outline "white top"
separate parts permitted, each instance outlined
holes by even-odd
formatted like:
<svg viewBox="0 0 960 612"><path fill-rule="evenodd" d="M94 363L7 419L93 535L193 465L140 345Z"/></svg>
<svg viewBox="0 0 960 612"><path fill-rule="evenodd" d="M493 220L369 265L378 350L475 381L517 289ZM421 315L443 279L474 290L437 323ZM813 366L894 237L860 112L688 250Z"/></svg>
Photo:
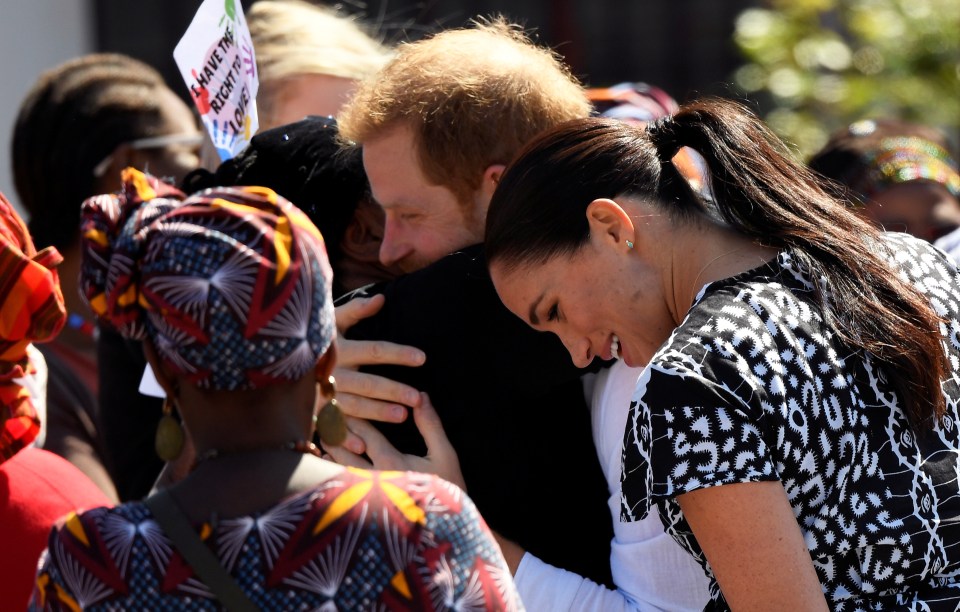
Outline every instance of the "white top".
<svg viewBox="0 0 960 612"><path fill-rule="evenodd" d="M942 237L936 240L934 245L944 251L956 261L960 262L960 229L957 229Z"/></svg>
<svg viewBox="0 0 960 612"><path fill-rule="evenodd" d="M622 444L632 395L642 368L629 368L619 361L597 375L590 402L593 436L610 494L608 501L614 529L611 551L611 571L617 590L612 590L570 572L549 565L527 552L522 559L515 577L517 587L526 610L563 611L667 610L672 611L701 610L709 600L707 579L701 567L665 533L658 515L651 512L645 520L629 523L620 522L620 485Z"/></svg>
<svg viewBox="0 0 960 612"><path fill-rule="evenodd" d="M19 379L14 379L15 383L22 385L30 394L32 404L37 413L40 423L40 430L32 445L37 448L43 448L47 429L46 400L49 371L44 356L33 344L28 344L27 353L30 363L34 366L35 372Z"/></svg>

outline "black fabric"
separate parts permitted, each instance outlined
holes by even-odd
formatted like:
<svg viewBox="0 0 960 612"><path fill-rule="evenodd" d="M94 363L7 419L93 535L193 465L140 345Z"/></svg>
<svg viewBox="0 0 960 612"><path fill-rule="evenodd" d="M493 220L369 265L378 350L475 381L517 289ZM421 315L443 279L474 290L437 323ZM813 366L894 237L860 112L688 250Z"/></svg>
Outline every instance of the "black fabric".
<svg viewBox="0 0 960 612"><path fill-rule="evenodd" d="M111 468L111 474L121 502L140 500L149 493L163 466L155 451L154 441L157 424L162 415L162 399L145 396L139 393L139 384L147 363L140 342L125 339L116 332L102 326L96 343L99 368L99 387L100 425Z"/></svg>
<svg viewBox="0 0 960 612"><path fill-rule="evenodd" d="M112 462L108 452L108 444L103 436L97 401L90 389L58 354L51 344L35 344L44 357L48 371L46 405L45 439L43 448L70 461L111 497Z"/></svg>
<svg viewBox="0 0 960 612"><path fill-rule="evenodd" d="M375 316L360 322L346 333L352 339L381 339L415 346L425 351L428 361L420 368L372 367L367 370L401 381L428 393L459 456L468 490L490 527L547 562L610 586L610 547L612 524L607 502L609 494L592 440L590 416L579 377L585 372L574 367L569 355L555 335L536 332L507 310L497 296L483 260L481 245L450 255L423 270L382 285L376 285L341 299L377 293L386 295L385 307ZM411 417L403 424L380 424L381 429L401 451L423 454L426 449Z"/></svg>

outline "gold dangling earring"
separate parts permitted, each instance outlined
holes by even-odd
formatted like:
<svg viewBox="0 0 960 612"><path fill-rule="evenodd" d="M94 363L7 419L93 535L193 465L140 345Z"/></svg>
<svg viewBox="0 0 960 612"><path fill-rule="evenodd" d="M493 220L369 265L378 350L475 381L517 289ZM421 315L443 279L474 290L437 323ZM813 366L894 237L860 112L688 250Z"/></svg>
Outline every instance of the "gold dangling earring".
<svg viewBox="0 0 960 612"><path fill-rule="evenodd" d="M317 432L324 445L339 446L346 440L347 432L346 419L336 400L336 383L333 376L329 376L327 382L319 381L323 394L329 398L328 402L320 409L315 418Z"/></svg>
<svg viewBox="0 0 960 612"><path fill-rule="evenodd" d="M155 449L157 454L163 461L168 462L175 460L181 454L184 444L184 433L183 429L172 413L176 401L167 396L163 404L163 415L158 424L155 440Z"/></svg>

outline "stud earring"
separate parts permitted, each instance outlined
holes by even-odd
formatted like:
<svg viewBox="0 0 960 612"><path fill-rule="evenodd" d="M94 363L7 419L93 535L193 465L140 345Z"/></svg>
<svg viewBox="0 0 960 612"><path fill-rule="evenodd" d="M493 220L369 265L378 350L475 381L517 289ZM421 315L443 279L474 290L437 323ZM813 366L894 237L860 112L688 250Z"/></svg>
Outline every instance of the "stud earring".
<svg viewBox="0 0 960 612"><path fill-rule="evenodd" d="M163 415L158 423L155 441L155 449L157 454L163 461L168 462L175 460L181 454L184 444L184 432L182 427L172 414L176 401L167 395L163 404Z"/></svg>
<svg viewBox="0 0 960 612"><path fill-rule="evenodd" d="M328 402L317 412L315 424L317 432L324 445L339 446L345 441L347 434L347 429L345 417L336 400L336 382L332 375L325 381L319 381L323 394L329 398Z"/></svg>
<svg viewBox="0 0 960 612"><path fill-rule="evenodd" d="M629 240L625 240L626 244L628 247L628 249L634 249L634 242L633 242Z"/></svg>

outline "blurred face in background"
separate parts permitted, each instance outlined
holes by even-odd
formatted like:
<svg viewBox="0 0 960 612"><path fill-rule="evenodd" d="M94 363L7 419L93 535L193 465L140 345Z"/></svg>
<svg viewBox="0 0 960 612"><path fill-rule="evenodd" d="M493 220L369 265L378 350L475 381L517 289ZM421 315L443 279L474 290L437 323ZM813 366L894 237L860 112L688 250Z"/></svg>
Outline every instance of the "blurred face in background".
<svg viewBox="0 0 960 612"><path fill-rule="evenodd" d="M131 166L176 185L190 172L198 167L200 162L200 151L204 137L190 108L170 90L161 90L158 95L162 107L160 132L159 136L143 138L119 145L114 152L94 168L94 173L100 180L99 193L115 192L120 188L120 172L126 167Z"/></svg>
<svg viewBox="0 0 960 612"><path fill-rule="evenodd" d="M933 181L917 180L891 186L875 194L863 209L865 215L888 231L904 232L932 242L960 226L960 202L942 185Z"/></svg>
<svg viewBox="0 0 960 612"><path fill-rule="evenodd" d="M340 109L355 89L356 82L350 79L328 75L314 74L302 74L286 78L276 84L267 94L269 98L262 101L263 111L260 116L260 131L301 120L305 117L313 115L320 116L336 116Z"/></svg>

